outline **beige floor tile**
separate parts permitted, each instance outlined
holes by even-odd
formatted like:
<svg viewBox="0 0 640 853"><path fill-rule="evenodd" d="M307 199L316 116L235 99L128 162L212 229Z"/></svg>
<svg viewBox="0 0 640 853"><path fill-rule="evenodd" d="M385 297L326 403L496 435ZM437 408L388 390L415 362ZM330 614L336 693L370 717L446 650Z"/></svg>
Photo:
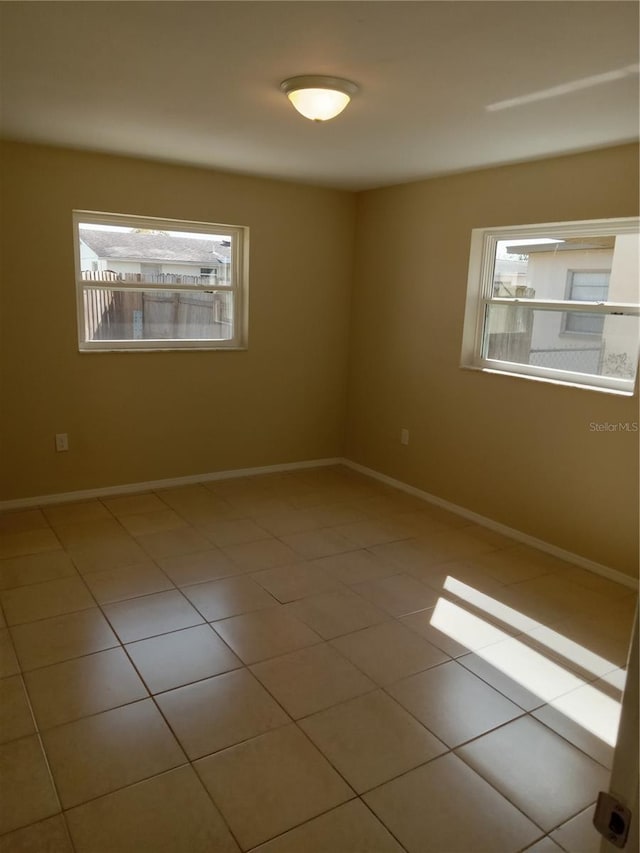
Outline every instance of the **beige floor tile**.
<svg viewBox="0 0 640 853"><path fill-rule="evenodd" d="M126 649L152 694L174 688L242 666L241 662L211 628L205 624L185 629L129 644Z"/></svg>
<svg viewBox="0 0 640 853"><path fill-rule="evenodd" d="M118 520L109 515L110 517L87 521L59 524L55 527L57 535L65 548L76 547L81 547L85 545L99 544L110 541L127 541L129 537L127 532Z"/></svg>
<svg viewBox="0 0 640 853"><path fill-rule="evenodd" d="M175 588L169 577L150 561L129 566L89 573L83 577L98 603L105 604Z"/></svg>
<svg viewBox="0 0 640 853"><path fill-rule="evenodd" d="M526 848L525 853L562 853L562 848L555 843L550 837L546 836L531 846Z"/></svg>
<svg viewBox="0 0 640 853"><path fill-rule="evenodd" d="M378 558L368 550L356 550L323 558L313 561L313 565L317 565L338 580L345 584L356 584L400 573L401 569L396 565Z"/></svg>
<svg viewBox="0 0 640 853"><path fill-rule="evenodd" d="M551 833L551 837L568 853L599 853L602 837L593 825L593 818L596 806L592 805L568 821Z"/></svg>
<svg viewBox="0 0 640 853"><path fill-rule="evenodd" d="M320 642L321 638L304 624L279 607L266 609L220 621L214 624L214 628L239 657L247 664L254 663Z"/></svg>
<svg viewBox="0 0 640 853"><path fill-rule="evenodd" d="M466 582L452 573L446 576L440 591L453 604L461 608L510 635L516 635L534 630L540 627L540 623L521 604L512 586L502 586L495 582L493 587ZM431 585L431 580L425 581ZM446 565L438 568L446 568Z"/></svg>
<svg viewBox="0 0 640 853"><path fill-rule="evenodd" d="M50 551L60 549L60 542L52 530L48 528L34 530L4 533L0 534L0 558L9 558L24 555Z"/></svg>
<svg viewBox="0 0 640 853"><path fill-rule="evenodd" d="M353 589L360 595L393 616L401 616L435 606L438 599L438 593L408 574L397 574L389 577L354 585Z"/></svg>
<svg viewBox="0 0 640 853"><path fill-rule="evenodd" d="M185 762L184 754L151 699L131 704L72 722L42 733L44 744L64 809L68 808L170 769Z"/></svg>
<svg viewBox="0 0 640 853"><path fill-rule="evenodd" d="M317 506L313 508L313 513L321 527L337 527L349 524L354 524L362 521L366 521L369 517L363 510L353 505L342 503L334 503Z"/></svg>
<svg viewBox="0 0 640 853"><path fill-rule="evenodd" d="M285 603L321 593L345 588L336 580L316 566L305 562L299 562L294 564L265 570L253 574L252 578L256 581L280 602Z"/></svg>
<svg viewBox="0 0 640 853"><path fill-rule="evenodd" d="M385 543L373 546L368 549L381 563L396 565L397 572L408 572L425 569L425 567L436 565L449 558L446 554L438 560L424 550L423 543L426 540L414 538L404 540Z"/></svg>
<svg viewBox="0 0 640 853"><path fill-rule="evenodd" d="M282 512L292 508L286 500L271 496L249 495L247 496L228 496L227 500L245 516L255 517L262 515Z"/></svg>
<svg viewBox="0 0 640 853"><path fill-rule="evenodd" d="M301 556L306 559L313 559L357 549L361 546L349 539L336 528L327 528L307 531L281 536L282 541L284 542Z"/></svg>
<svg viewBox="0 0 640 853"><path fill-rule="evenodd" d="M0 589L8 589L76 575L75 567L67 554L62 549L0 560Z"/></svg>
<svg viewBox="0 0 640 853"><path fill-rule="evenodd" d="M141 563L147 560L148 556L136 541L129 537L117 539L112 539L99 543L86 544L81 546L69 547L68 552L77 568L81 574L87 574L94 571L109 570Z"/></svg>
<svg viewBox="0 0 640 853"><path fill-rule="evenodd" d="M585 587L565 579L564 574L554 573L514 584L514 590L528 597L531 593L534 597L539 597L553 606L566 609L567 616L582 612L597 615L602 606L603 598L600 592Z"/></svg>
<svg viewBox="0 0 640 853"><path fill-rule="evenodd" d="M286 609L327 640L368 627L388 620L388 615L352 591L347 590L314 595L292 603Z"/></svg>
<svg viewBox="0 0 640 853"><path fill-rule="evenodd" d="M199 611L207 621L215 621L269 607L277 606L278 602L256 582L247 576L235 576L183 588L183 593Z"/></svg>
<svg viewBox="0 0 640 853"><path fill-rule="evenodd" d="M383 512L371 517L377 517L379 520L402 525L402 529L410 531L409 536L414 537L424 538L436 534L442 534L451 530L453 527L433 518L423 509L415 509L407 511L396 506L391 506L388 512ZM456 525L461 528L464 525Z"/></svg>
<svg viewBox="0 0 640 853"><path fill-rule="evenodd" d="M326 644L319 644L259 663L250 668L253 673L294 719L305 716L374 689L375 684L334 649Z"/></svg>
<svg viewBox="0 0 640 853"><path fill-rule="evenodd" d="M367 520L341 526L338 531L349 541L359 548L375 546L383 543L407 539L414 535L413 527L402 522L385 520Z"/></svg>
<svg viewBox="0 0 640 853"><path fill-rule="evenodd" d="M457 753L473 768L541 827L548 831L595 801L598 791L608 789L609 772L540 723L526 716L506 725L459 749Z"/></svg>
<svg viewBox="0 0 640 853"><path fill-rule="evenodd" d="M35 732L35 726L25 691L22 678L18 675L0 680L0 744L31 735Z"/></svg>
<svg viewBox="0 0 640 853"><path fill-rule="evenodd" d="M560 576L564 579L586 588L600 593L603 597L611 599L615 602L619 601L621 596L633 595L633 590L616 582L588 570L567 563L567 568L560 572Z"/></svg>
<svg viewBox="0 0 640 853"><path fill-rule="evenodd" d="M463 529L452 529L436 533L431 533L424 537L374 546L371 550L380 557L394 561L406 571L410 571L436 565L448 561L457 561L472 558L491 550L492 546L470 535L465 533Z"/></svg>
<svg viewBox="0 0 640 853"><path fill-rule="evenodd" d="M353 800L319 817L314 819L255 849L253 853L313 853L372 853L405 853L387 830L361 801Z"/></svg>
<svg viewBox="0 0 640 853"><path fill-rule="evenodd" d="M390 694L442 741L452 748L522 715L521 709L456 662L451 661L400 681L388 688Z"/></svg>
<svg viewBox="0 0 640 853"><path fill-rule="evenodd" d="M375 787L446 752L447 748L392 699L380 690L340 704L302 720L300 726L354 789L360 793Z"/></svg>
<svg viewBox="0 0 640 853"><path fill-rule="evenodd" d="M123 643L127 643L193 626L204 622L204 620L179 591L168 591L107 605L104 607L104 611L111 624Z"/></svg>
<svg viewBox="0 0 640 853"><path fill-rule="evenodd" d="M111 514L99 500L91 500L87 501L64 503L43 507L43 512L49 523L55 526L62 524L77 523L112 518Z"/></svg>
<svg viewBox="0 0 640 853"><path fill-rule="evenodd" d="M250 519L221 519L202 526L202 533L217 546L221 547L263 540L268 532Z"/></svg>
<svg viewBox="0 0 640 853"><path fill-rule="evenodd" d="M437 627L438 619L435 612L435 608L429 608L404 616L400 618L401 623L417 633L436 647L441 649L448 655L455 658L468 654L470 650L469 645L459 642L448 634L444 629L447 625L442 625L441 629Z"/></svg>
<svg viewBox="0 0 640 853"><path fill-rule="evenodd" d="M21 510L11 511L0 514L0 534L5 533L24 532L41 529L50 527L41 509L34 510Z"/></svg>
<svg viewBox="0 0 640 853"><path fill-rule="evenodd" d="M26 624L15 626L11 629L16 650L23 669L30 670L117 646L118 640L108 623L98 608L93 607L88 609Z"/></svg>
<svg viewBox="0 0 640 853"><path fill-rule="evenodd" d="M191 525L198 527L224 519L233 519L246 517L245 513L224 500L217 498L205 489L207 493L207 498L181 499L171 498L173 508Z"/></svg>
<svg viewBox="0 0 640 853"><path fill-rule="evenodd" d="M192 769L169 770L190 758L206 764L240 750L251 786L236 814L248 834L257 826L261 853L399 853L401 840L409 853L480 853L588 851L589 808L584 800L568 814L567 799L580 799L580 791L611 764L612 748L587 727L614 725L636 596L630 590L338 465L325 468L237 479L0 514L0 610L0 738L8 748L25 742L25 775L16 787L22 822L0 827L0 853L72 853L63 818L28 811L32 775L36 802L47 800L46 764L38 755L30 704L19 674L22 666L53 754L52 768L66 778L66 801L85 803L72 809L77 853L175 853L238 849ZM284 748L284 776L278 760L263 762L262 737L273 746L291 721L286 707L341 773L368 799L383 791L399 830L398 842L360 801L319 806L303 817L315 774L299 760L300 784L292 783L298 806L282 797L295 749ZM556 823L530 833L518 796L566 811ZM522 734L514 747L488 740L520 723L506 712L532 711L535 750ZM441 749L438 733L460 753L473 747L490 769L477 773L456 757L429 753L424 737ZM214 777L235 808L243 795L234 758L232 778ZM118 626L132 665L95 600ZM168 722L168 727L148 698L144 678ZM8 759L12 773L19 775L19 750ZM406 795L392 793L409 778ZM315 760L328 767L307 739Z"/></svg>
<svg viewBox="0 0 640 853"><path fill-rule="evenodd" d="M153 511L133 514L121 517L120 522L131 535L138 537L143 535L185 527L187 526L187 522L173 510L167 507Z"/></svg>
<svg viewBox="0 0 640 853"><path fill-rule="evenodd" d="M134 514L155 512L167 509L167 504L156 495L152 493L126 495L113 498L103 498L102 502L112 514L119 518Z"/></svg>
<svg viewBox="0 0 640 853"><path fill-rule="evenodd" d="M209 489L205 488L204 484L194 484L172 488L157 490L155 494L166 504L175 509L182 514L182 510L202 506L206 507L220 505L225 506L229 506L226 502L219 498L214 497Z"/></svg>
<svg viewBox="0 0 640 853"><path fill-rule="evenodd" d="M464 561L453 561L417 568L406 569L408 573L425 583L442 595L452 593L447 591L450 586L463 601L478 598L478 593L495 599L500 603L506 587L479 568L470 560ZM470 598L465 600L465 592ZM460 584L466 585L461 588Z"/></svg>
<svg viewBox="0 0 640 853"><path fill-rule="evenodd" d="M500 550L478 557L475 562L491 576L502 583L509 584L524 581L550 573L551 567L543 560L536 559L540 553L526 546L516 546Z"/></svg>
<svg viewBox="0 0 640 853"><path fill-rule="evenodd" d="M157 559L158 564L177 586L181 587L205 582L241 573L243 571L230 558L216 547L206 551L166 558Z"/></svg>
<svg viewBox="0 0 640 853"><path fill-rule="evenodd" d="M301 556L282 542L273 538L258 541L230 546L222 549L242 570L256 572L262 570L299 562Z"/></svg>
<svg viewBox="0 0 640 853"><path fill-rule="evenodd" d="M162 711L189 758L193 760L231 746L288 723L289 717L251 674L244 668L208 679L159 695L157 701Z"/></svg>
<svg viewBox="0 0 640 853"><path fill-rule="evenodd" d="M304 510L305 509L313 509L327 504L345 502L350 498L336 493L332 489L316 488L311 487L309 491L288 495L286 499L291 508Z"/></svg>
<svg viewBox="0 0 640 853"><path fill-rule="evenodd" d="M616 741L621 699L610 697L599 691L596 682L556 700L552 705L546 705L532 712L531 715L608 769L612 767L614 748L611 744Z"/></svg>
<svg viewBox="0 0 640 853"><path fill-rule="evenodd" d="M107 795L68 811L67 818L77 853L214 853L236 853L239 849L192 768L183 767Z"/></svg>
<svg viewBox="0 0 640 853"><path fill-rule="evenodd" d="M146 698L148 694L137 673L122 649L111 649L32 671L25 674L26 685L40 730L49 728L141 699Z"/></svg>
<svg viewBox="0 0 640 853"><path fill-rule="evenodd" d="M560 631L545 626L541 626L527 632L526 642L542 654L556 661L562 666L572 670L587 681L593 680L596 676L601 677L618 668L620 663L627 662L623 659L611 660L595 653L582 644L576 643Z"/></svg>
<svg viewBox="0 0 640 853"><path fill-rule="evenodd" d="M245 850L269 839L352 798L354 794L296 726L283 727L198 761L195 767L239 842Z"/></svg>
<svg viewBox="0 0 640 853"><path fill-rule="evenodd" d="M631 632L626 626L618 623L614 627L607 620L590 616L575 616L568 619L564 619L553 624L552 629L563 637L588 651L613 663L616 667L625 666L627 661L629 649Z"/></svg>
<svg viewBox="0 0 640 853"><path fill-rule="evenodd" d="M259 515L256 519L257 524L274 536L279 537L295 534L317 529L328 525L321 523L315 509L292 509L277 513L265 515Z"/></svg>
<svg viewBox="0 0 640 853"><path fill-rule="evenodd" d="M374 518L387 517L390 515L402 513L407 514L409 513L424 514L425 503L414 497L407 494L402 494L398 492L392 493L391 490L388 494L367 498L357 504L369 517Z"/></svg>
<svg viewBox="0 0 640 853"><path fill-rule="evenodd" d="M56 816L14 831L0 838L0 853L74 853L64 820L62 816Z"/></svg>
<svg viewBox="0 0 640 853"><path fill-rule="evenodd" d="M83 581L77 577L69 577L4 591L0 596L8 624L15 625L95 607L95 602Z"/></svg>
<svg viewBox="0 0 640 853"><path fill-rule="evenodd" d="M147 533L137 536L137 541L150 556L156 559L210 550L212 543L198 531L188 525L176 528Z"/></svg>
<svg viewBox="0 0 640 853"><path fill-rule="evenodd" d="M398 622L387 622L336 639L330 642L360 669L380 685L385 685L449 660L447 655Z"/></svg>
<svg viewBox="0 0 640 853"><path fill-rule="evenodd" d="M11 637L7 628L0 628L0 678L10 677L19 673L20 669L15 653Z"/></svg>
<svg viewBox="0 0 640 853"><path fill-rule="evenodd" d="M454 755L448 754L412 771L364 795L363 799L410 853L514 853L540 837L540 830L509 802Z"/></svg>
<svg viewBox="0 0 640 853"><path fill-rule="evenodd" d="M526 711L531 711L545 704L545 700L538 693L528 689L522 684L518 674L517 669L511 668L509 674L476 653L472 653L457 658L458 662L506 697Z"/></svg>
<svg viewBox="0 0 640 853"><path fill-rule="evenodd" d="M477 654L505 675L541 699L541 704L552 701L584 685L584 680L565 666L558 663L527 641L526 634L521 637L508 639L479 650ZM461 660L466 666L466 659Z"/></svg>
<svg viewBox="0 0 640 853"><path fill-rule="evenodd" d="M39 739L35 734L0 746L0 776L2 780L0 787L0 834L19 828L51 816L59 812L60 808L42 750Z"/></svg>

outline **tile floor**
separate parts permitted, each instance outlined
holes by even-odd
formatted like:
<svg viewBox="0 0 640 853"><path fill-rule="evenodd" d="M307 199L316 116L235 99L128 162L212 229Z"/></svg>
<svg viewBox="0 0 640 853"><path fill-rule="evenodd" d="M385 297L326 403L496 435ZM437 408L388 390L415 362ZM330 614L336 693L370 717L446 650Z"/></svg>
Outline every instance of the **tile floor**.
<svg viewBox="0 0 640 853"><path fill-rule="evenodd" d="M18 511L0 516L0 762L1 768L0 853L223 853L240 850L267 853L500 853L559 851L597 853L600 841L589 823L596 793L607 785L635 597L628 589L482 528L342 467L203 483L164 491Z"/></svg>

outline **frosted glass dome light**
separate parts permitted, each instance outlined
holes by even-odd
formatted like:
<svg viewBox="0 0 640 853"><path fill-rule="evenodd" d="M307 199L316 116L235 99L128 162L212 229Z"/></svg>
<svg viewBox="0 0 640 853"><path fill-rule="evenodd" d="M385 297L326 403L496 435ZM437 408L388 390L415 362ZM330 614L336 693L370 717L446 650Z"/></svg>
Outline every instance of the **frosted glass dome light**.
<svg viewBox="0 0 640 853"><path fill-rule="evenodd" d="M333 118L340 114L348 104L352 95L358 91L357 85L350 81L339 78L307 75L287 79L280 84L280 88L287 96L297 111L306 118L315 121L325 121Z"/></svg>

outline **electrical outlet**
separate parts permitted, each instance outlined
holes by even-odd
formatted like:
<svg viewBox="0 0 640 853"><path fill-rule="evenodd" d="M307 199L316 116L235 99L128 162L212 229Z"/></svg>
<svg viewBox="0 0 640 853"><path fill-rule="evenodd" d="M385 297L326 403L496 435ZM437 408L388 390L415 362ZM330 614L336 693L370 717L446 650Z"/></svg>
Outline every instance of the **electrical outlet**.
<svg viewBox="0 0 640 853"><path fill-rule="evenodd" d="M400 438L400 443L403 445L408 445L409 443L409 430L407 429L401 429Z"/></svg>
<svg viewBox="0 0 640 853"><path fill-rule="evenodd" d="M621 803L611 794L607 792L599 792L593 823L598 832L606 838L614 847L624 848L628 837L632 814L630 810Z"/></svg>
<svg viewBox="0 0 640 853"><path fill-rule="evenodd" d="M68 435L66 432L61 434L55 434L55 446L57 452L67 451L69 450Z"/></svg>

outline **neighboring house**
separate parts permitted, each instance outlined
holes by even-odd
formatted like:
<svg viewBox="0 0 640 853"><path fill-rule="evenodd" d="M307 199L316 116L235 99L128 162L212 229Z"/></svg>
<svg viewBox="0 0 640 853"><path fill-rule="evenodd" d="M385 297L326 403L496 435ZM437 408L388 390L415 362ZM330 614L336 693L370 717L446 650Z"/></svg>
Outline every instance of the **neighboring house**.
<svg viewBox="0 0 640 853"><path fill-rule="evenodd" d="M175 236L164 232L150 231L125 231L89 229L80 227L81 265L82 271L98 273L108 271L130 281L132 276L140 276L140 280L158 283L178 283L184 275L199 279L201 283L225 283L229 281L230 258L230 247L228 242L222 239L217 241Z"/></svg>
<svg viewBox="0 0 640 853"><path fill-rule="evenodd" d="M613 244L613 238L593 239L588 242L582 239L535 245L509 245L508 251L513 257L495 259L494 295L517 298L535 297L546 300L605 302L632 302L637 301L639 241L636 235L619 235ZM489 357L538 365L564 370L622 376L632 373L638 322L633 317L601 316L583 312L531 310L522 306L493 309Z"/></svg>

